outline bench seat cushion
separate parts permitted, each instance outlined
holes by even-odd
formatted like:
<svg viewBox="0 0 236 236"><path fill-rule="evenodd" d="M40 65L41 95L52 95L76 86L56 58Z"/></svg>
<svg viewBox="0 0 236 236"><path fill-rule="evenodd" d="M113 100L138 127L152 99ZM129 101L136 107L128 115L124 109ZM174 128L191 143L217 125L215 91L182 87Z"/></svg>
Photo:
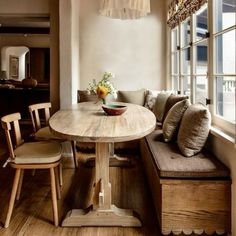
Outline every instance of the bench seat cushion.
<svg viewBox="0 0 236 236"><path fill-rule="evenodd" d="M158 128L147 136L146 139L153 158L154 163L156 164L159 177L178 178L225 178L230 176L228 168L219 161L211 154L205 150L198 154L192 157L188 158L184 157L180 152L176 143L165 143L163 138L162 129Z"/></svg>

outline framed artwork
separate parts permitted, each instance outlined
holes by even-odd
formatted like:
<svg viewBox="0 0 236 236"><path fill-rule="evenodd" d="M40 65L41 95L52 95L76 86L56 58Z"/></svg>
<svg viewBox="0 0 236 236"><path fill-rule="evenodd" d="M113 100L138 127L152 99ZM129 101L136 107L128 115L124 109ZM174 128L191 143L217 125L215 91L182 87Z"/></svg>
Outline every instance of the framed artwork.
<svg viewBox="0 0 236 236"><path fill-rule="evenodd" d="M19 57L11 55L9 57L9 74L10 78L17 79L19 78Z"/></svg>

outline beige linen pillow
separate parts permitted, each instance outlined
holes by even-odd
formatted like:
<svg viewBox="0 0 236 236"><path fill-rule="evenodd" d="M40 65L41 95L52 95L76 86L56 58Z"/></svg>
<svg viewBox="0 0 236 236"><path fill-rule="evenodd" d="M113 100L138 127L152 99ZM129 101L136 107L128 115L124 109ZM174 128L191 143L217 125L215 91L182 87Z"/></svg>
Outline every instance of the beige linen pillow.
<svg viewBox="0 0 236 236"><path fill-rule="evenodd" d="M131 103L143 106L145 102L146 90L144 89L139 89L141 90L131 91L118 91L118 94L117 101L122 102Z"/></svg>
<svg viewBox="0 0 236 236"><path fill-rule="evenodd" d="M176 103L169 111L164 121L162 129L163 129L163 135L165 142L169 142L170 141L176 136L179 126L181 120L183 115L186 110L190 105L190 101L187 99L186 99Z"/></svg>
<svg viewBox="0 0 236 236"><path fill-rule="evenodd" d="M157 121L162 122L163 120L164 115L165 107L167 100L170 95L170 93L166 92L163 92L159 93L156 99L155 106L154 104L153 111L157 119Z"/></svg>
<svg viewBox="0 0 236 236"><path fill-rule="evenodd" d="M210 126L211 122L211 117L210 113L206 107L204 105L200 104L196 104L189 106L183 115L178 134L177 141L178 146L180 150L184 156L189 157L194 155L201 151L205 143L208 136Z"/></svg>

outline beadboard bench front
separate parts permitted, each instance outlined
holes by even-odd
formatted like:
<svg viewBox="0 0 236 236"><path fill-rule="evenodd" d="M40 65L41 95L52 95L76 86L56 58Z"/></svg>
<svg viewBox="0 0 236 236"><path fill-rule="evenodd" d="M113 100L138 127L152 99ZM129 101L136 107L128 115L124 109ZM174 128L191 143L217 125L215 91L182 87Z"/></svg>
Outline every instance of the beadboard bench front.
<svg viewBox="0 0 236 236"><path fill-rule="evenodd" d="M229 169L225 166L208 152L204 151L196 156L188 158L181 155L176 144L166 143L162 141L162 130L156 130L140 141L140 146L142 159L149 184L154 202L162 234L167 235L171 233L178 234L183 233L188 235L194 233L199 234L203 233L212 234L222 234L231 232L231 182Z"/></svg>

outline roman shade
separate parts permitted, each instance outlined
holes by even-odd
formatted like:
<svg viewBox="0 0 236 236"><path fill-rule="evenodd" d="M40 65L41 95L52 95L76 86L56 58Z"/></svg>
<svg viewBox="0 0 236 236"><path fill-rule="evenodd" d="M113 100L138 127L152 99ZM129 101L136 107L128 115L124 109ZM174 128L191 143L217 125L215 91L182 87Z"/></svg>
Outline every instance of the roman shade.
<svg viewBox="0 0 236 236"><path fill-rule="evenodd" d="M206 0L172 0L168 7L168 19L167 23L169 27L174 28L192 14L194 13L201 8L201 6L205 4L208 1Z"/></svg>

